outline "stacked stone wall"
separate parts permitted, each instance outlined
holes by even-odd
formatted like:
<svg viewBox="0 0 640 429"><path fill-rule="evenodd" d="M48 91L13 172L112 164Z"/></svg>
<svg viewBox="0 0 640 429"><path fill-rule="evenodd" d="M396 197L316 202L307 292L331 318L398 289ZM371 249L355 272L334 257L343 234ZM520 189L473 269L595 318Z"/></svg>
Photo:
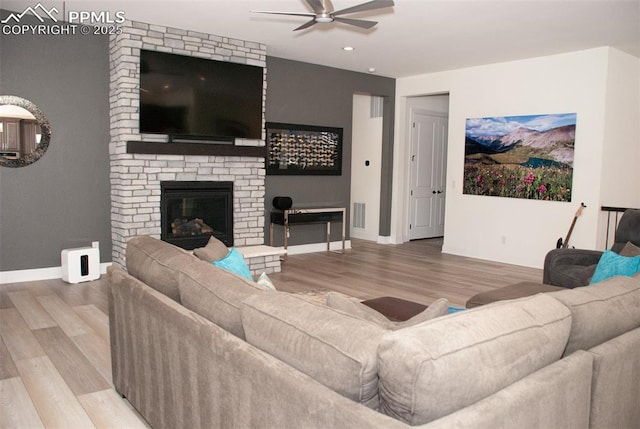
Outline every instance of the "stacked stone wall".
<svg viewBox="0 0 640 429"><path fill-rule="evenodd" d="M239 247L264 244L264 215L265 175L264 158L240 156L212 156L137 154L127 153L127 141L150 141L167 143L167 136L139 134L139 107L140 49L153 50L216 60L254 65L264 67L263 104L263 124L266 87L266 47L262 44L213 35L131 21L127 21L122 27L122 33L110 38L110 138L111 190L112 260L114 264L124 267L126 242L132 237L139 235L149 235L160 238L160 181L232 181L234 185L234 245ZM261 140L238 139L234 144L246 146L264 146L264 134Z"/></svg>

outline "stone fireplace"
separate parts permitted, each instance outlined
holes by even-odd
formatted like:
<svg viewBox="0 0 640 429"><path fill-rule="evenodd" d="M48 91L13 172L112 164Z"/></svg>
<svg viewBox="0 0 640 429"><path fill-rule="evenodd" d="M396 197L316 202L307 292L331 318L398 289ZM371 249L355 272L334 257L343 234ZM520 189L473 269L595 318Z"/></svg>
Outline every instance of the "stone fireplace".
<svg viewBox="0 0 640 429"><path fill-rule="evenodd" d="M162 184L169 182L226 182L232 185L232 245L238 247L264 244L264 199L265 189L264 140L236 140L235 146L225 146L224 150L216 150L215 145L197 144L186 143L182 145L168 142L167 136L139 134L139 93L140 49L155 50L218 60L244 63L266 67L266 48L262 44L144 23L128 21L122 27L123 32L110 38L110 115L111 137L110 146L111 190L112 262L124 268L126 243L131 236L148 235L163 239L162 202ZM263 94L263 119L264 115L264 98Z"/></svg>

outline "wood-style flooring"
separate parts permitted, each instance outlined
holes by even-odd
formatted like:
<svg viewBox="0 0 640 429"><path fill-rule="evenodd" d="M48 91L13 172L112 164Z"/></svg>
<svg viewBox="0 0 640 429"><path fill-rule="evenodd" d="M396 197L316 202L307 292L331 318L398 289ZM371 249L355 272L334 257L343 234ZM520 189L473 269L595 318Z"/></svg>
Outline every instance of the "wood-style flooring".
<svg viewBox="0 0 640 429"><path fill-rule="evenodd" d="M0 428L144 428L148 427L131 406L116 393L112 386L109 340L107 282L104 276L100 280L72 285L56 280L17 283L0 285Z"/></svg>
<svg viewBox="0 0 640 429"><path fill-rule="evenodd" d="M109 341L107 283L104 275L100 280L72 285L56 280L16 283L0 285L0 428L146 428L146 422L112 389ZM448 298L451 304L463 306L468 298L478 293L522 281L541 281L541 270L442 254L440 240L421 240L398 245L383 245L352 239L352 249L342 253L327 252L289 256L281 272L269 275L277 288L284 291L334 290L364 299L385 296L393 296L427 304L441 297Z"/></svg>
<svg viewBox="0 0 640 429"><path fill-rule="evenodd" d="M439 298L447 298L452 305L464 306L467 300L476 294L523 281L542 282L542 270L446 254L441 253L442 239L417 240L399 245L381 245L373 242L353 239L352 249L343 254L336 252L326 252L289 256L287 261L282 263L282 272L268 275L278 289L291 292L318 289L328 289L364 299L386 296L393 296L428 305Z"/></svg>

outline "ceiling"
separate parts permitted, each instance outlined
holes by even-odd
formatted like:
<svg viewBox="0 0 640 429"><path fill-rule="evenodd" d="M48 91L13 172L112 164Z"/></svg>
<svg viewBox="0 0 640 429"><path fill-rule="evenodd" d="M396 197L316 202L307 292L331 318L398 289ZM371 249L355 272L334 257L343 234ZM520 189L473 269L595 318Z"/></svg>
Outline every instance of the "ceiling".
<svg viewBox="0 0 640 429"><path fill-rule="evenodd" d="M378 25L367 31L340 23L320 24L297 32L291 31L309 19L305 17L255 14L251 10L311 12L305 0L226 0L170 1L146 0L112 1L89 0L43 1L44 6L55 6L62 10L123 11L127 19L258 42L266 45L268 55L366 73L373 67L377 75L399 78L414 75L580 50L603 46L613 46L640 58L640 0L627 1L611 0L558 0L552 1L496 0L395 0L395 6L370 12L348 15L349 18L360 18L379 21ZM19 11L36 2L2 0L2 8ZM362 3L367 0L332 0L336 10ZM344 45L355 49L349 52L343 50Z"/></svg>

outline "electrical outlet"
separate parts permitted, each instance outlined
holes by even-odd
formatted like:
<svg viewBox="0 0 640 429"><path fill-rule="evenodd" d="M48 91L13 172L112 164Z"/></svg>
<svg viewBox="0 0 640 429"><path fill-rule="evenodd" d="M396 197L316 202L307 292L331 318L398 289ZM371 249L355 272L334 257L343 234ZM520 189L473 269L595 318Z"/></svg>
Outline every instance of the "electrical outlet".
<svg viewBox="0 0 640 429"><path fill-rule="evenodd" d="M506 236L502 235L501 238L501 244L505 245L507 240Z"/></svg>

